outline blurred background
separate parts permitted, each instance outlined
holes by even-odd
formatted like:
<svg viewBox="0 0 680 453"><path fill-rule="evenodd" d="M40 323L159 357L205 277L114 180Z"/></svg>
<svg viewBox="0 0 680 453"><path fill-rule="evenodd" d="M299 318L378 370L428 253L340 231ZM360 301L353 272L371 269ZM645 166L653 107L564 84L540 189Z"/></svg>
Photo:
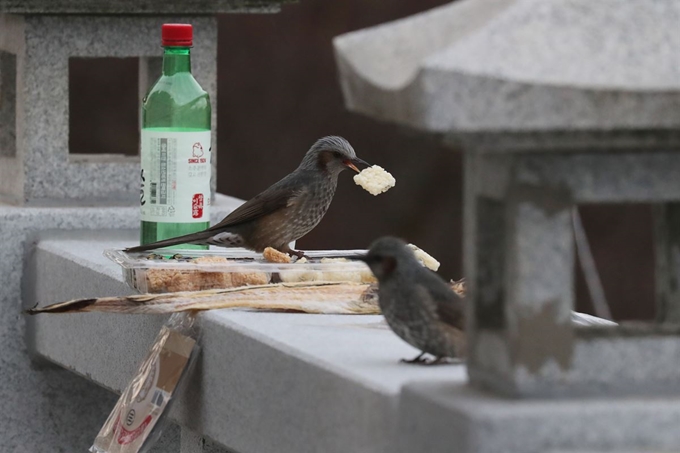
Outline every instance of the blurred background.
<svg viewBox="0 0 680 453"><path fill-rule="evenodd" d="M218 192L248 200L295 168L314 140L325 135L341 135L350 140L360 158L389 170L397 180L396 188L375 198L354 184L349 172L342 173L335 200L319 227L298 242L300 249L365 248L378 236L389 234L400 236L429 252L442 263L439 273L445 278L460 279L462 274L462 156L460 150L443 147L432 139L392 125L378 123L345 110L337 76L331 40L339 34L393 20L448 2L443 0L402 0L398 2L307 0L283 7L282 13L271 15L223 15L219 17L218 69L218 99L212 101L218 110ZM592 205L579 208L614 319L651 319L654 315L653 235L650 205ZM71 121L71 152L120 154L122 149L133 154L139 145L137 59L72 59L70 65ZM592 306L580 271L576 271L577 310L592 313Z"/></svg>

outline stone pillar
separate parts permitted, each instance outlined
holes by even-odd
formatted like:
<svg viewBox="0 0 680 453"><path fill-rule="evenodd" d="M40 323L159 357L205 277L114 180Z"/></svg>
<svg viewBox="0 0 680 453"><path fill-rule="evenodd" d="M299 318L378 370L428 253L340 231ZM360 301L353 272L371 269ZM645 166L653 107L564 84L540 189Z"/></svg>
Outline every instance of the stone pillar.
<svg viewBox="0 0 680 453"><path fill-rule="evenodd" d="M465 272L470 284L468 294L470 348L469 367L472 382L512 394L534 392L531 381L523 379L523 375L540 375L544 366L566 368L571 363L574 345L571 315L574 303L573 278L574 250L571 223L572 200L569 190L519 181L514 170L521 159L495 159L469 153L466 157L465 234L466 239ZM491 182L501 183L494 187Z"/></svg>
<svg viewBox="0 0 680 453"><path fill-rule="evenodd" d="M657 321L663 323L680 324L680 202L658 204L654 206L656 273Z"/></svg>
<svg viewBox="0 0 680 453"><path fill-rule="evenodd" d="M533 153L526 142L521 151L506 154L486 140L477 144L468 141L465 157L465 274L469 282L468 302L469 370L471 384L515 396L560 396L590 394L632 394L671 393L680 391L680 373L669 365L680 352L680 337L676 336L677 326L639 324L618 327L578 328L570 323L574 297L573 281L574 251L571 212L576 203L657 202L657 254L661 321L672 324L677 313L677 246L674 236L680 223L676 200L680 200L680 152L630 152L612 147L609 152L590 152L598 147L598 139L592 138L590 144L564 143L566 152L547 155L541 154L539 145ZM625 366L618 359L612 360L613 351L638 366ZM649 355L642 352L647 348L657 349L657 354ZM634 358L644 354L644 361Z"/></svg>

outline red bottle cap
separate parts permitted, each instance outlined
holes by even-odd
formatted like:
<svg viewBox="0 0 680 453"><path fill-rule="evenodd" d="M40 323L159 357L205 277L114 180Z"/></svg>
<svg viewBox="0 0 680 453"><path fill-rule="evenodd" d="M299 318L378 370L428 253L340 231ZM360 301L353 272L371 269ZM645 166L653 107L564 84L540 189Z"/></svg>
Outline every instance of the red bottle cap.
<svg viewBox="0 0 680 453"><path fill-rule="evenodd" d="M193 39L193 29L191 24L162 24L162 46L167 47L171 46L178 47L191 47Z"/></svg>

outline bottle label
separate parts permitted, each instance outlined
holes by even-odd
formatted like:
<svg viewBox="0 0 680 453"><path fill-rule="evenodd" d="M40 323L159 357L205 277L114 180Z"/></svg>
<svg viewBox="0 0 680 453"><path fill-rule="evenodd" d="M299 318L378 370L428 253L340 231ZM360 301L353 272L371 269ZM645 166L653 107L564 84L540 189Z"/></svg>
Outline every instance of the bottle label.
<svg viewBox="0 0 680 453"><path fill-rule="evenodd" d="M193 223L209 221L211 165L211 131L185 132L141 130L141 189L140 200L142 221L172 223Z"/></svg>

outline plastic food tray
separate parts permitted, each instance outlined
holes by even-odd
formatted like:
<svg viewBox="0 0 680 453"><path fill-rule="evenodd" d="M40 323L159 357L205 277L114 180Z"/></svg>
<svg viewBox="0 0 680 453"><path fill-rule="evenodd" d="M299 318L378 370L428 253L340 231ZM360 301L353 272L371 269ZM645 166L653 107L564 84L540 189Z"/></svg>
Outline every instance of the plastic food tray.
<svg viewBox="0 0 680 453"><path fill-rule="evenodd" d="M123 250L105 250L104 255L121 266L124 279L130 287L142 293L154 293L202 290L292 281L299 277L306 281L323 280L342 281L359 281L367 282L372 278L369 268L362 261L320 262L325 258L348 258L365 254L367 250L327 250L305 251L308 261L304 263L274 263L265 260L261 254L241 249L203 250L163 250L128 254ZM221 258L216 262L192 262L196 258L210 259Z"/></svg>

